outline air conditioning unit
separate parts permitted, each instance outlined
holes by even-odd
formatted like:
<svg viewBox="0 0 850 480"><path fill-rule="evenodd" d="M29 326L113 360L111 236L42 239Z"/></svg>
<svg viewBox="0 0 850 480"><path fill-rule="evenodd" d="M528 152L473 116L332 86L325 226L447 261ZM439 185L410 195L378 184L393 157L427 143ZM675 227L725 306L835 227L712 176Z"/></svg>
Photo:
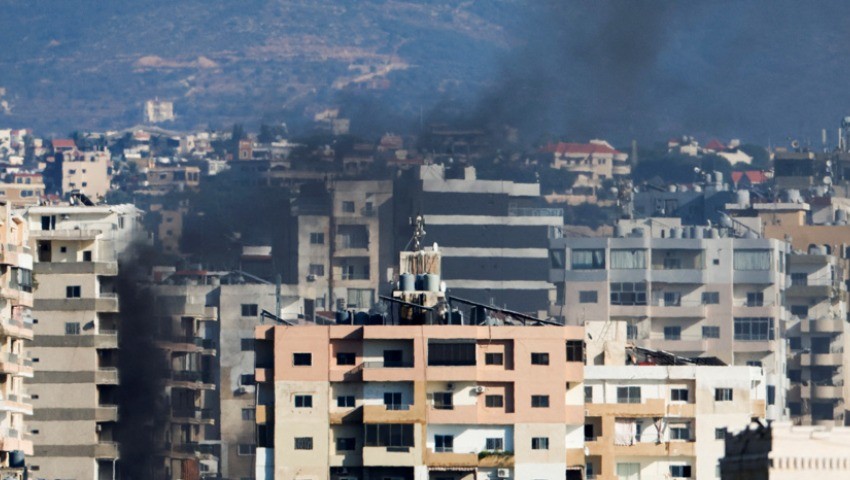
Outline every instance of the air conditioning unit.
<svg viewBox="0 0 850 480"><path fill-rule="evenodd" d="M454 384L452 383L447 383L446 388L448 389L446 390L452 391L454 388Z"/></svg>
<svg viewBox="0 0 850 480"><path fill-rule="evenodd" d="M309 274L307 277L307 281L312 282L314 282L316 279L316 275L314 274Z"/></svg>
<svg viewBox="0 0 850 480"><path fill-rule="evenodd" d="M247 393L247 391L245 387L244 386L240 386L234 390L234 393L237 395L242 395Z"/></svg>
<svg viewBox="0 0 850 480"><path fill-rule="evenodd" d="M487 389L483 386L477 385L479 386L475 386L472 390L474 394L481 394L485 392L486 390Z"/></svg>
<svg viewBox="0 0 850 480"><path fill-rule="evenodd" d="M498 469L497 470L497 477L500 478L510 478L510 469L504 468L500 468Z"/></svg>

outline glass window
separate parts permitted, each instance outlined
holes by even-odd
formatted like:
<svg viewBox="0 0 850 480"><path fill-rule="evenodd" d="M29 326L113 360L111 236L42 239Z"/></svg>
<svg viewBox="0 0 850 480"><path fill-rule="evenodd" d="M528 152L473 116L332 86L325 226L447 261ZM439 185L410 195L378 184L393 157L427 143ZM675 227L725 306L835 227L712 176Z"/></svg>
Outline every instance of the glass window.
<svg viewBox="0 0 850 480"><path fill-rule="evenodd" d="M65 323L65 331L66 335L79 335L81 330L80 323L76 322L69 322Z"/></svg>
<svg viewBox="0 0 850 480"><path fill-rule="evenodd" d="M610 284L611 305L647 305L646 295L647 285L642 282L635 283L629 282L614 282Z"/></svg>
<svg viewBox="0 0 850 480"><path fill-rule="evenodd" d="M705 339L715 339L720 338L720 326L702 326L702 337Z"/></svg>
<svg viewBox="0 0 850 480"><path fill-rule="evenodd" d="M549 395L532 395L531 400L531 408L549 408Z"/></svg>
<svg viewBox="0 0 850 480"><path fill-rule="evenodd" d="M582 270L605 269L605 249L579 249L577 250L572 250L571 261L571 268L574 270Z"/></svg>
<svg viewBox="0 0 850 480"><path fill-rule="evenodd" d="M790 311L791 315L798 317L802 319L808 318L809 310L809 306L805 305L790 305Z"/></svg>
<svg viewBox="0 0 850 480"><path fill-rule="evenodd" d="M532 352L531 355L531 365L549 365L549 354L541 352Z"/></svg>
<svg viewBox="0 0 850 480"><path fill-rule="evenodd" d="M258 304L241 304L241 315L244 317L256 317L258 314Z"/></svg>
<svg viewBox="0 0 850 480"><path fill-rule="evenodd" d="M637 386L630 386L626 387L617 387L617 403L641 403L641 387Z"/></svg>
<svg viewBox="0 0 850 480"><path fill-rule="evenodd" d="M791 286L806 286L808 282L808 275L805 273L791 273Z"/></svg>
<svg viewBox="0 0 850 480"><path fill-rule="evenodd" d="M485 365L504 365L504 355L501 353L485 353Z"/></svg>
<svg viewBox="0 0 850 480"><path fill-rule="evenodd" d="M312 353L293 353L293 366L312 366Z"/></svg>
<svg viewBox="0 0 850 480"><path fill-rule="evenodd" d="M646 269L646 251L639 249L617 249L611 251L610 269Z"/></svg>
<svg viewBox="0 0 850 480"><path fill-rule="evenodd" d="M664 326L664 340L681 340L681 326Z"/></svg>
<svg viewBox="0 0 850 480"><path fill-rule="evenodd" d="M355 438L347 437L336 438L336 451L351 451L355 450L356 443Z"/></svg>
<svg viewBox="0 0 850 480"><path fill-rule="evenodd" d="M691 478L691 466L687 465L670 465L670 476L674 478Z"/></svg>
<svg viewBox="0 0 850 480"><path fill-rule="evenodd" d="M312 395L294 395L294 402L295 408L312 408L313 404L312 401Z"/></svg>
<svg viewBox="0 0 850 480"><path fill-rule="evenodd" d="M746 306L751 307L759 307L764 306L764 296L763 292L747 292Z"/></svg>
<svg viewBox="0 0 850 480"><path fill-rule="evenodd" d="M719 304L719 292L702 292L702 303L705 305L710 305Z"/></svg>
<svg viewBox="0 0 850 480"><path fill-rule="evenodd" d="M684 388L676 388L671 390L671 401L678 401L687 402L689 397L689 393L688 389Z"/></svg>
<svg viewBox="0 0 850 480"><path fill-rule="evenodd" d="M504 451L504 438L486 438L486 443L485 448L489 451Z"/></svg>
<svg viewBox="0 0 850 480"><path fill-rule="evenodd" d="M630 324L628 325L627 326L627 339L630 340L634 340L638 339L638 329L637 325L634 325Z"/></svg>
<svg viewBox="0 0 850 480"><path fill-rule="evenodd" d="M733 401L733 390L730 388L715 388L715 401Z"/></svg>
<svg viewBox="0 0 850 480"><path fill-rule="evenodd" d="M79 286L67 286L66 289L66 298L80 298L81 296L81 287Z"/></svg>
<svg viewBox="0 0 850 480"><path fill-rule="evenodd" d="M735 250L733 256L733 261L734 269L740 271L763 271L770 270L771 262L771 254L770 250Z"/></svg>
<svg viewBox="0 0 850 480"><path fill-rule="evenodd" d="M549 441L548 437L532 437L532 450L549 450Z"/></svg>
<svg viewBox="0 0 850 480"><path fill-rule="evenodd" d="M676 425L670 427L670 440L683 440L687 441L691 439L690 431L690 427L687 425Z"/></svg>
<svg viewBox="0 0 850 480"><path fill-rule="evenodd" d="M310 234L310 243L313 244L324 244L324 233L322 232L313 232L311 233Z"/></svg>
<svg viewBox="0 0 850 480"><path fill-rule="evenodd" d="M428 366L472 366L476 365L476 347L474 342L456 342L449 343L429 341L428 346Z"/></svg>
<svg viewBox="0 0 850 480"><path fill-rule="evenodd" d="M485 406L489 408L503 408L504 404L504 397L501 395L485 395Z"/></svg>
<svg viewBox="0 0 850 480"><path fill-rule="evenodd" d="M566 343L566 358L568 362L584 362L583 344L583 340L568 340Z"/></svg>
<svg viewBox="0 0 850 480"><path fill-rule="evenodd" d="M297 437L293 440L295 440L295 450L313 450L313 437Z"/></svg>
<svg viewBox="0 0 850 480"><path fill-rule="evenodd" d="M715 439L718 440L724 440L727 431L728 430L724 427L720 428L715 428Z"/></svg>
<svg viewBox="0 0 850 480"><path fill-rule="evenodd" d="M593 304L598 303L598 292L594 290L589 291L579 291L579 303L591 303Z"/></svg>
<svg viewBox="0 0 850 480"><path fill-rule="evenodd" d="M409 448L414 446L413 424L365 424L365 446L369 446L399 448Z"/></svg>
<svg viewBox="0 0 850 480"><path fill-rule="evenodd" d="M355 407L355 396L351 395L345 396L337 396L337 406L340 408L351 408Z"/></svg>
<svg viewBox="0 0 850 480"><path fill-rule="evenodd" d="M310 264L308 270L309 274L321 277L325 275L324 269L324 265L322 264Z"/></svg>
<svg viewBox="0 0 850 480"><path fill-rule="evenodd" d="M356 357L355 353L347 352L338 352L336 355L337 365L354 365Z"/></svg>
<svg viewBox="0 0 850 480"><path fill-rule="evenodd" d="M664 292L663 297L664 302L664 306L681 306L681 292Z"/></svg>
<svg viewBox="0 0 850 480"><path fill-rule="evenodd" d="M453 435L434 435L435 443L435 452L453 452Z"/></svg>
<svg viewBox="0 0 850 480"><path fill-rule="evenodd" d="M770 317L734 317L734 339L742 341L765 341L774 339L774 319Z"/></svg>

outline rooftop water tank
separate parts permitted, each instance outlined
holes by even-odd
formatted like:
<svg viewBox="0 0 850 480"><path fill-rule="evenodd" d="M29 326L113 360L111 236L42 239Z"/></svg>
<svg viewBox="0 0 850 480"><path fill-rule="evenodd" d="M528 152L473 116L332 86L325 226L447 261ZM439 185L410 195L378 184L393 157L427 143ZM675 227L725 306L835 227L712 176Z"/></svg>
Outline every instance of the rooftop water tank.
<svg viewBox="0 0 850 480"><path fill-rule="evenodd" d="M414 275L409 273L405 273L400 275L400 290L406 292L411 292L415 290L416 279Z"/></svg>
<svg viewBox="0 0 850 480"><path fill-rule="evenodd" d="M424 290L431 292L438 292L440 288L440 276L432 273L424 274Z"/></svg>
<svg viewBox="0 0 850 480"><path fill-rule="evenodd" d="M736 203L745 207L749 207L750 203L750 190L738 190L736 194L737 199Z"/></svg>

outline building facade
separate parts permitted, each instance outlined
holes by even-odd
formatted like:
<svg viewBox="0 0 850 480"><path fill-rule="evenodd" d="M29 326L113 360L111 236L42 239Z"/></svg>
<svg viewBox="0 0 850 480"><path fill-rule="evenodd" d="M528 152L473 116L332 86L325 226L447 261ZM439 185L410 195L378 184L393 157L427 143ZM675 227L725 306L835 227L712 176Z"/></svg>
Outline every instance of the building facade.
<svg viewBox="0 0 850 480"><path fill-rule="evenodd" d="M115 436L118 418L117 391L119 387L118 356L119 300L113 282L118 272L118 259L132 241L139 237L141 212L131 205L101 206L67 206L38 206L29 208L24 215L30 231L30 246L35 253L34 278L34 340L32 346L33 361L37 360L38 370L29 387L35 413L29 427L36 445L31 467L39 478L69 478L98 480L111 477L117 469L118 447Z"/></svg>
<svg viewBox="0 0 850 480"><path fill-rule="evenodd" d="M624 346L630 345L671 352L689 357L714 356L730 365L756 365L765 368L768 393L767 418L778 419L785 415L785 393L789 385L785 375L786 357L784 334L787 316L783 300L786 283L786 242L768 239L720 237L720 231L698 227L682 227L667 218L619 224L616 238L565 238L552 240L550 280L558 286L558 302L550 313L571 325L584 325L588 334L587 365L623 365Z"/></svg>

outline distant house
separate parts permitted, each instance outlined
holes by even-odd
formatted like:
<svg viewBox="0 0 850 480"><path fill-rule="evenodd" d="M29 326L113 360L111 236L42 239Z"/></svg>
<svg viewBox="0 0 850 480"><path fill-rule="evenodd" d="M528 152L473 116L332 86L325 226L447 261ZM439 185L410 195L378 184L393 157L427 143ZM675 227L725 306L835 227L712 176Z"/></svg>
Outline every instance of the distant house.
<svg viewBox="0 0 850 480"><path fill-rule="evenodd" d="M609 179L615 176L626 175L630 174L630 166L628 162L628 154L616 150L607 142L603 140L592 140L588 143L580 143L560 142L547 145L540 150L548 159L552 168L565 170L587 176L596 180Z"/></svg>
<svg viewBox="0 0 850 480"><path fill-rule="evenodd" d="M76 150L76 145L73 139L52 139L51 142L52 149L54 154L67 152L71 151Z"/></svg>

